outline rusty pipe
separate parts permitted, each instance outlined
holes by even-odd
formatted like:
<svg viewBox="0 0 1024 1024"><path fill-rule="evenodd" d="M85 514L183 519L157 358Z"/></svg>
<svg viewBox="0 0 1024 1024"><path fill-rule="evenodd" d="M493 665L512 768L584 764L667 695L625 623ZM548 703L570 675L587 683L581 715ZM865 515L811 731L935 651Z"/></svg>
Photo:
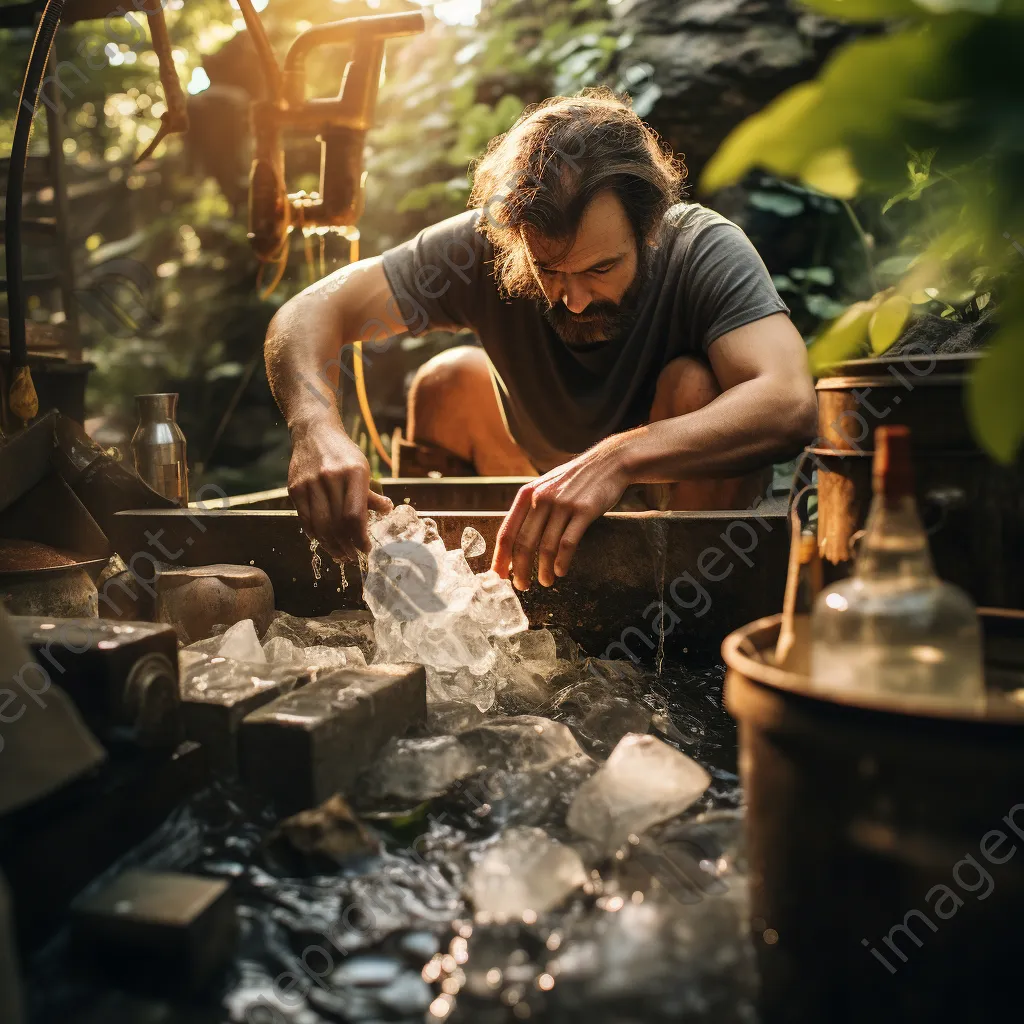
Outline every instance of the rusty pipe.
<svg viewBox="0 0 1024 1024"><path fill-rule="evenodd" d="M361 64L367 72L376 64L376 77L363 75L358 82L353 81L352 71L347 75L343 91L349 116L353 119L349 127L368 129L376 96L377 80L384 39L417 34L425 30L425 21L421 12L402 12L402 13L366 16L313 26L297 36L291 45L284 61L284 95L289 107L299 107L305 102L305 64L310 53L320 46L332 44L351 44L354 49L361 44L370 47L370 54L354 53L354 63ZM372 82L361 80L365 78L374 77ZM351 107L348 97L352 93Z"/></svg>
<svg viewBox="0 0 1024 1024"><path fill-rule="evenodd" d="M263 24L251 0L238 0L239 7L253 43L258 60L266 78L266 98L273 103L281 102L283 96L282 73Z"/></svg>

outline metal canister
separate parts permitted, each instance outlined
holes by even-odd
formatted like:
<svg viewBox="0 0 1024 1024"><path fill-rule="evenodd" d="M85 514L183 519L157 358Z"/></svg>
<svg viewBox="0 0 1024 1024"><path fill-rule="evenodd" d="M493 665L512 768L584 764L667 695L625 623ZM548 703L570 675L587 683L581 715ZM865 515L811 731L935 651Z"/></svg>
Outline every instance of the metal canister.
<svg viewBox="0 0 1024 1024"><path fill-rule="evenodd" d="M188 476L185 437L175 419L178 396L175 392L135 396L139 421L131 442L131 447L136 471L147 484L159 493L185 507L189 500Z"/></svg>

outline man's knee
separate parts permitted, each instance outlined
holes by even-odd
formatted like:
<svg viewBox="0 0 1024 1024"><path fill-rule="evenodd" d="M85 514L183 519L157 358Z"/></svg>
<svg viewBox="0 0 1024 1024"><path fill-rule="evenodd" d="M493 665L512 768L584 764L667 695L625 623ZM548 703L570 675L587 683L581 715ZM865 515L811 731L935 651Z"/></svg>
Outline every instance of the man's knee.
<svg viewBox="0 0 1024 1024"><path fill-rule="evenodd" d="M465 400L483 384L488 382L488 372L485 353L480 349L470 346L460 346L447 350L431 358L416 371L410 390L410 407L422 413L447 406L451 409L450 403Z"/></svg>
<svg viewBox="0 0 1024 1024"><path fill-rule="evenodd" d="M659 420L687 414L707 405L722 393L711 368L701 361L691 357L683 356L670 361L659 374L650 420Z"/></svg>

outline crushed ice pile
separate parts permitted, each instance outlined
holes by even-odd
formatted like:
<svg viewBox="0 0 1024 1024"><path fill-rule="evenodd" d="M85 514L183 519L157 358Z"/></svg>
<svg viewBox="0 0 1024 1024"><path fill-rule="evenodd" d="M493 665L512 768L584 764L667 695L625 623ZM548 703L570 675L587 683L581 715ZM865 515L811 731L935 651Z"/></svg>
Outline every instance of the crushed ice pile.
<svg viewBox="0 0 1024 1024"><path fill-rule="evenodd" d="M261 642L252 619L245 619L210 637L190 644L179 651L179 667L182 695L189 699L202 699L206 696L236 692L241 695L255 688L279 685L286 690L302 681L314 680L320 672L343 667L365 665L373 650L372 627L369 621L347 615L329 616L319 619L303 619L277 611Z"/></svg>
<svg viewBox="0 0 1024 1024"><path fill-rule="evenodd" d="M378 662L418 662L426 667L430 700L469 700L484 712L492 706L499 688L523 661L542 659L554 650L519 652L503 641L527 630L529 623L511 583L490 570L475 574L466 557L478 557L487 548L481 534L469 527L464 531L461 548L447 551L432 519L419 517L410 505L402 505L370 526L371 546L363 588L364 599L373 614Z"/></svg>

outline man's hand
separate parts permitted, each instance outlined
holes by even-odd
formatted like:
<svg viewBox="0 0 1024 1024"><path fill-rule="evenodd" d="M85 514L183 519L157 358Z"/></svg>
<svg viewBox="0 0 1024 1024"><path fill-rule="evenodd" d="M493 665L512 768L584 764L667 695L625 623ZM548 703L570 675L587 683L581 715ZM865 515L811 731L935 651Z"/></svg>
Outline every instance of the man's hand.
<svg viewBox="0 0 1024 1024"><path fill-rule="evenodd" d="M293 449L289 469L288 490L306 532L321 543L327 552L339 560L355 561L358 550L368 551L370 544L367 520L368 507L385 515L394 508L390 500L370 490L370 467L363 453L344 432L339 423L319 420L294 426L292 432Z"/></svg>
<svg viewBox="0 0 1024 1024"><path fill-rule="evenodd" d="M538 579L542 586L552 586L556 576L565 576L580 540L591 523L615 505L630 482L623 457L624 446L621 435L607 438L582 455L558 467L521 488L499 531L491 568L504 578L512 577L514 585L522 591L530 586L534 556L539 553Z"/></svg>

